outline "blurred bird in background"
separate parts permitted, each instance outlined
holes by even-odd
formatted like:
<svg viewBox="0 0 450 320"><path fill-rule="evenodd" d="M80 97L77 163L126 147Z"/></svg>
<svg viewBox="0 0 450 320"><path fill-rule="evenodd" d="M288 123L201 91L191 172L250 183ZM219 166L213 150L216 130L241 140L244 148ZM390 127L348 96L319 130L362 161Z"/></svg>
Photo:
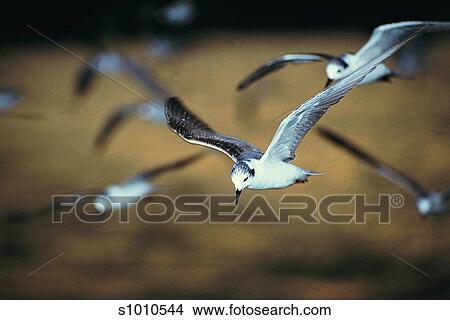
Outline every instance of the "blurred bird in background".
<svg viewBox="0 0 450 320"><path fill-rule="evenodd" d="M364 162L375 169L379 175L392 182L412 195L415 199L417 209L422 216L433 216L450 212L450 189L442 192L434 192L426 190L423 186L418 183L412 178L398 170L380 161L351 142L332 130L322 127L318 129L321 136L348 152L358 159Z"/></svg>
<svg viewBox="0 0 450 320"><path fill-rule="evenodd" d="M96 197L95 206L98 211L102 211L111 209L116 210L123 207L127 203L119 202L115 202L114 198L118 198L122 197L131 198L129 197L138 198L150 194L157 190L157 186L152 183L154 179L163 174L169 173L171 171L178 170L183 168L202 158L207 153L201 152L203 153L198 153L174 162L158 167L145 170L133 176L118 184L107 186L102 192L98 193L100 196ZM104 201L104 197L109 197L108 201Z"/></svg>
<svg viewBox="0 0 450 320"><path fill-rule="evenodd" d="M95 141L95 147L100 148L105 147L113 132L127 120L134 117L149 123L165 123L164 106L164 102L171 94L169 90L165 88L151 71L136 61L131 60L123 54L112 52L105 53L101 52L96 55L91 61L89 65L83 67L76 82L76 92L80 94L85 94L92 85L97 73L101 72L109 75L113 75L125 73L130 75L147 90L151 98L143 102L126 104L118 107L112 112L99 132Z"/></svg>

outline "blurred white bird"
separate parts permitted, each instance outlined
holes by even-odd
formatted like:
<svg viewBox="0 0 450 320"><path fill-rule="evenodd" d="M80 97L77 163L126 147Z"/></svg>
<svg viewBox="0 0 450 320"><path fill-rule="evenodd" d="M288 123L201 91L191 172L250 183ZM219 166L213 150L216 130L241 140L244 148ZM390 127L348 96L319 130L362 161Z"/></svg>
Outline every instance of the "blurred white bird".
<svg viewBox="0 0 450 320"><path fill-rule="evenodd" d="M91 85L98 67L100 71L110 74L128 73L132 75L138 82L144 86L152 97L152 99L144 102L131 104L122 105L115 109L108 118L96 138L95 143L95 147L104 147L114 131L128 119L135 117L145 122L165 124L164 105L165 100L171 95L169 90L165 88L151 71L143 66L139 63L128 58L125 55L114 52L102 53L96 55L91 61L92 66L87 66L81 70L77 83L76 90L79 94L84 94Z"/></svg>
<svg viewBox="0 0 450 320"><path fill-rule="evenodd" d="M201 152L182 159L178 161L154 168L148 169L133 176L118 184L111 185L106 187L99 197L98 196L94 202L95 208L99 211L107 210L111 209L116 210L126 205L118 198L140 198L153 192L159 188L151 182L159 176L174 170L181 169L203 157L207 153ZM106 196L109 199L105 199Z"/></svg>
<svg viewBox="0 0 450 320"><path fill-rule="evenodd" d="M450 29L450 22L420 21L410 21L408 22L401 22L382 25L375 29L367 43L359 50L355 54L346 53L338 57L321 53L313 53L305 54L301 53L287 54L270 60L258 68L238 84L238 90L243 90L257 80L273 72L282 68L288 64L300 64L308 62L321 61L328 61L326 68L327 80L325 88L334 80L342 79L358 68L372 60L382 52L408 38L413 34L415 38L425 33ZM366 84L378 81L389 81L391 77L403 77L383 64L379 64L359 85Z"/></svg>

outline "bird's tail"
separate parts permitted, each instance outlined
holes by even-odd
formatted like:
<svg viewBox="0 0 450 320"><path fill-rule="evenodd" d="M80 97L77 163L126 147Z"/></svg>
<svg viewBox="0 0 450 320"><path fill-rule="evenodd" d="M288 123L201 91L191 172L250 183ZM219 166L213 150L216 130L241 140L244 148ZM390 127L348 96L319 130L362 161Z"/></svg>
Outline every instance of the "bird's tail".
<svg viewBox="0 0 450 320"><path fill-rule="evenodd" d="M305 175L310 176L314 176L325 175L328 173L319 172L307 169L302 169Z"/></svg>
<svg viewBox="0 0 450 320"><path fill-rule="evenodd" d="M407 80L414 80L414 78L413 76L406 73L402 73L392 70L391 69L391 74L388 76L392 77Z"/></svg>

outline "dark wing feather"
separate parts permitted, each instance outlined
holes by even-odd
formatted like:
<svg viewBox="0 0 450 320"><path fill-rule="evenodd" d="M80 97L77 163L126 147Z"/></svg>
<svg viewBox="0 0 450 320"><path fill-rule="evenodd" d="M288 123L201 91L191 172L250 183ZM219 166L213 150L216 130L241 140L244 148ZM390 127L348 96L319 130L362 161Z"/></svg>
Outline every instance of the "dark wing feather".
<svg viewBox="0 0 450 320"><path fill-rule="evenodd" d="M200 152L177 161L169 164L163 165L159 167L146 170L138 174L130 179L135 179L144 180L153 179L167 172L172 170L181 169L205 156L207 154L204 152Z"/></svg>
<svg viewBox="0 0 450 320"><path fill-rule="evenodd" d="M318 54L315 53L311 54L288 54L277 57L268 61L259 67L238 84L238 90L242 90L263 77L280 69L284 67L290 63L296 63L296 64L309 62L313 62L325 60L331 60L335 57L329 55L323 54Z"/></svg>
<svg viewBox="0 0 450 320"><path fill-rule="evenodd" d="M255 146L246 142L230 136L226 136L216 132L200 119L193 114L188 110L184 106L178 98L170 98L166 103L165 107L166 119L170 128L188 142L201 145L218 150L226 154L235 162L242 160L254 158L258 159L262 157L262 152Z"/></svg>
<svg viewBox="0 0 450 320"><path fill-rule="evenodd" d="M89 66L83 66L83 67L79 72L77 79L76 78L75 93L78 95L85 95L90 87L92 86L93 80L94 80L96 71L91 67Z"/></svg>
<svg viewBox="0 0 450 320"><path fill-rule="evenodd" d="M108 119L104 125L101 129L95 141L95 147L101 147L105 146L111 136L112 132L118 128L123 122L131 116L135 114L137 110L137 105L126 105L117 109Z"/></svg>

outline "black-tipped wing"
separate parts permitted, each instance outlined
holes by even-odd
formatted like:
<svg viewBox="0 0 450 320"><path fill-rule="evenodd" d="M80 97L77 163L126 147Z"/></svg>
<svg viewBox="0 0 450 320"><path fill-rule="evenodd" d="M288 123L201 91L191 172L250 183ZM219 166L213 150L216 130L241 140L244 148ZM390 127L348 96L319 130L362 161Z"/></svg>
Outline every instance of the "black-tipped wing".
<svg viewBox="0 0 450 320"><path fill-rule="evenodd" d="M450 22L424 21L408 21L402 22L381 25L375 29L367 43L355 54L358 58L358 60L362 65L374 59L374 57L378 56L389 48L399 43L404 41L413 35L416 37L428 32L430 32L450 29Z"/></svg>
<svg viewBox="0 0 450 320"><path fill-rule="evenodd" d="M223 135L216 132L205 123L189 111L184 106L178 98L170 98L166 103L165 110L168 126L185 140L193 144L203 145L204 146L215 149L226 154L235 162L245 159L258 159L262 157L262 152L255 146L246 142L233 137Z"/></svg>
<svg viewBox="0 0 450 320"><path fill-rule="evenodd" d="M314 54L288 54L277 57L268 61L264 64L260 66L248 76L244 79L238 84L238 90L242 90L261 78L282 68L291 63L296 64L311 62L321 61L326 60L331 60L335 57L329 55L323 54Z"/></svg>
<svg viewBox="0 0 450 320"><path fill-rule="evenodd" d="M115 130L122 124L130 117L136 114L138 105L127 105L120 107L111 114L104 125L101 129L95 141L95 147L104 147L110 138L113 131Z"/></svg>
<svg viewBox="0 0 450 320"><path fill-rule="evenodd" d="M141 180L150 180L170 171L175 170L181 169L205 156L207 154L204 152L200 152L169 164L143 171L140 173L132 177L129 181L136 180L136 179Z"/></svg>
<svg viewBox="0 0 450 320"><path fill-rule="evenodd" d="M323 128L319 128L319 131L322 137L343 148L357 158L363 161L372 167L384 178L398 185L410 193L417 196L420 195L426 195L427 191L422 188L416 181L394 168L383 163L351 142L335 132L331 130Z"/></svg>
<svg viewBox="0 0 450 320"><path fill-rule="evenodd" d="M382 62L401 48L405 44L414 37L414 33L412 36L390 48L372 60L339 81L331 85L298 107L287 116L281 123L265 153L261 160L268 161L281 161L288 162L295 159L295 152L299 144L307 133L321 118L329 108L339 102L344 96L361 82L367 74L373 71L378 64Z"/></svg>

